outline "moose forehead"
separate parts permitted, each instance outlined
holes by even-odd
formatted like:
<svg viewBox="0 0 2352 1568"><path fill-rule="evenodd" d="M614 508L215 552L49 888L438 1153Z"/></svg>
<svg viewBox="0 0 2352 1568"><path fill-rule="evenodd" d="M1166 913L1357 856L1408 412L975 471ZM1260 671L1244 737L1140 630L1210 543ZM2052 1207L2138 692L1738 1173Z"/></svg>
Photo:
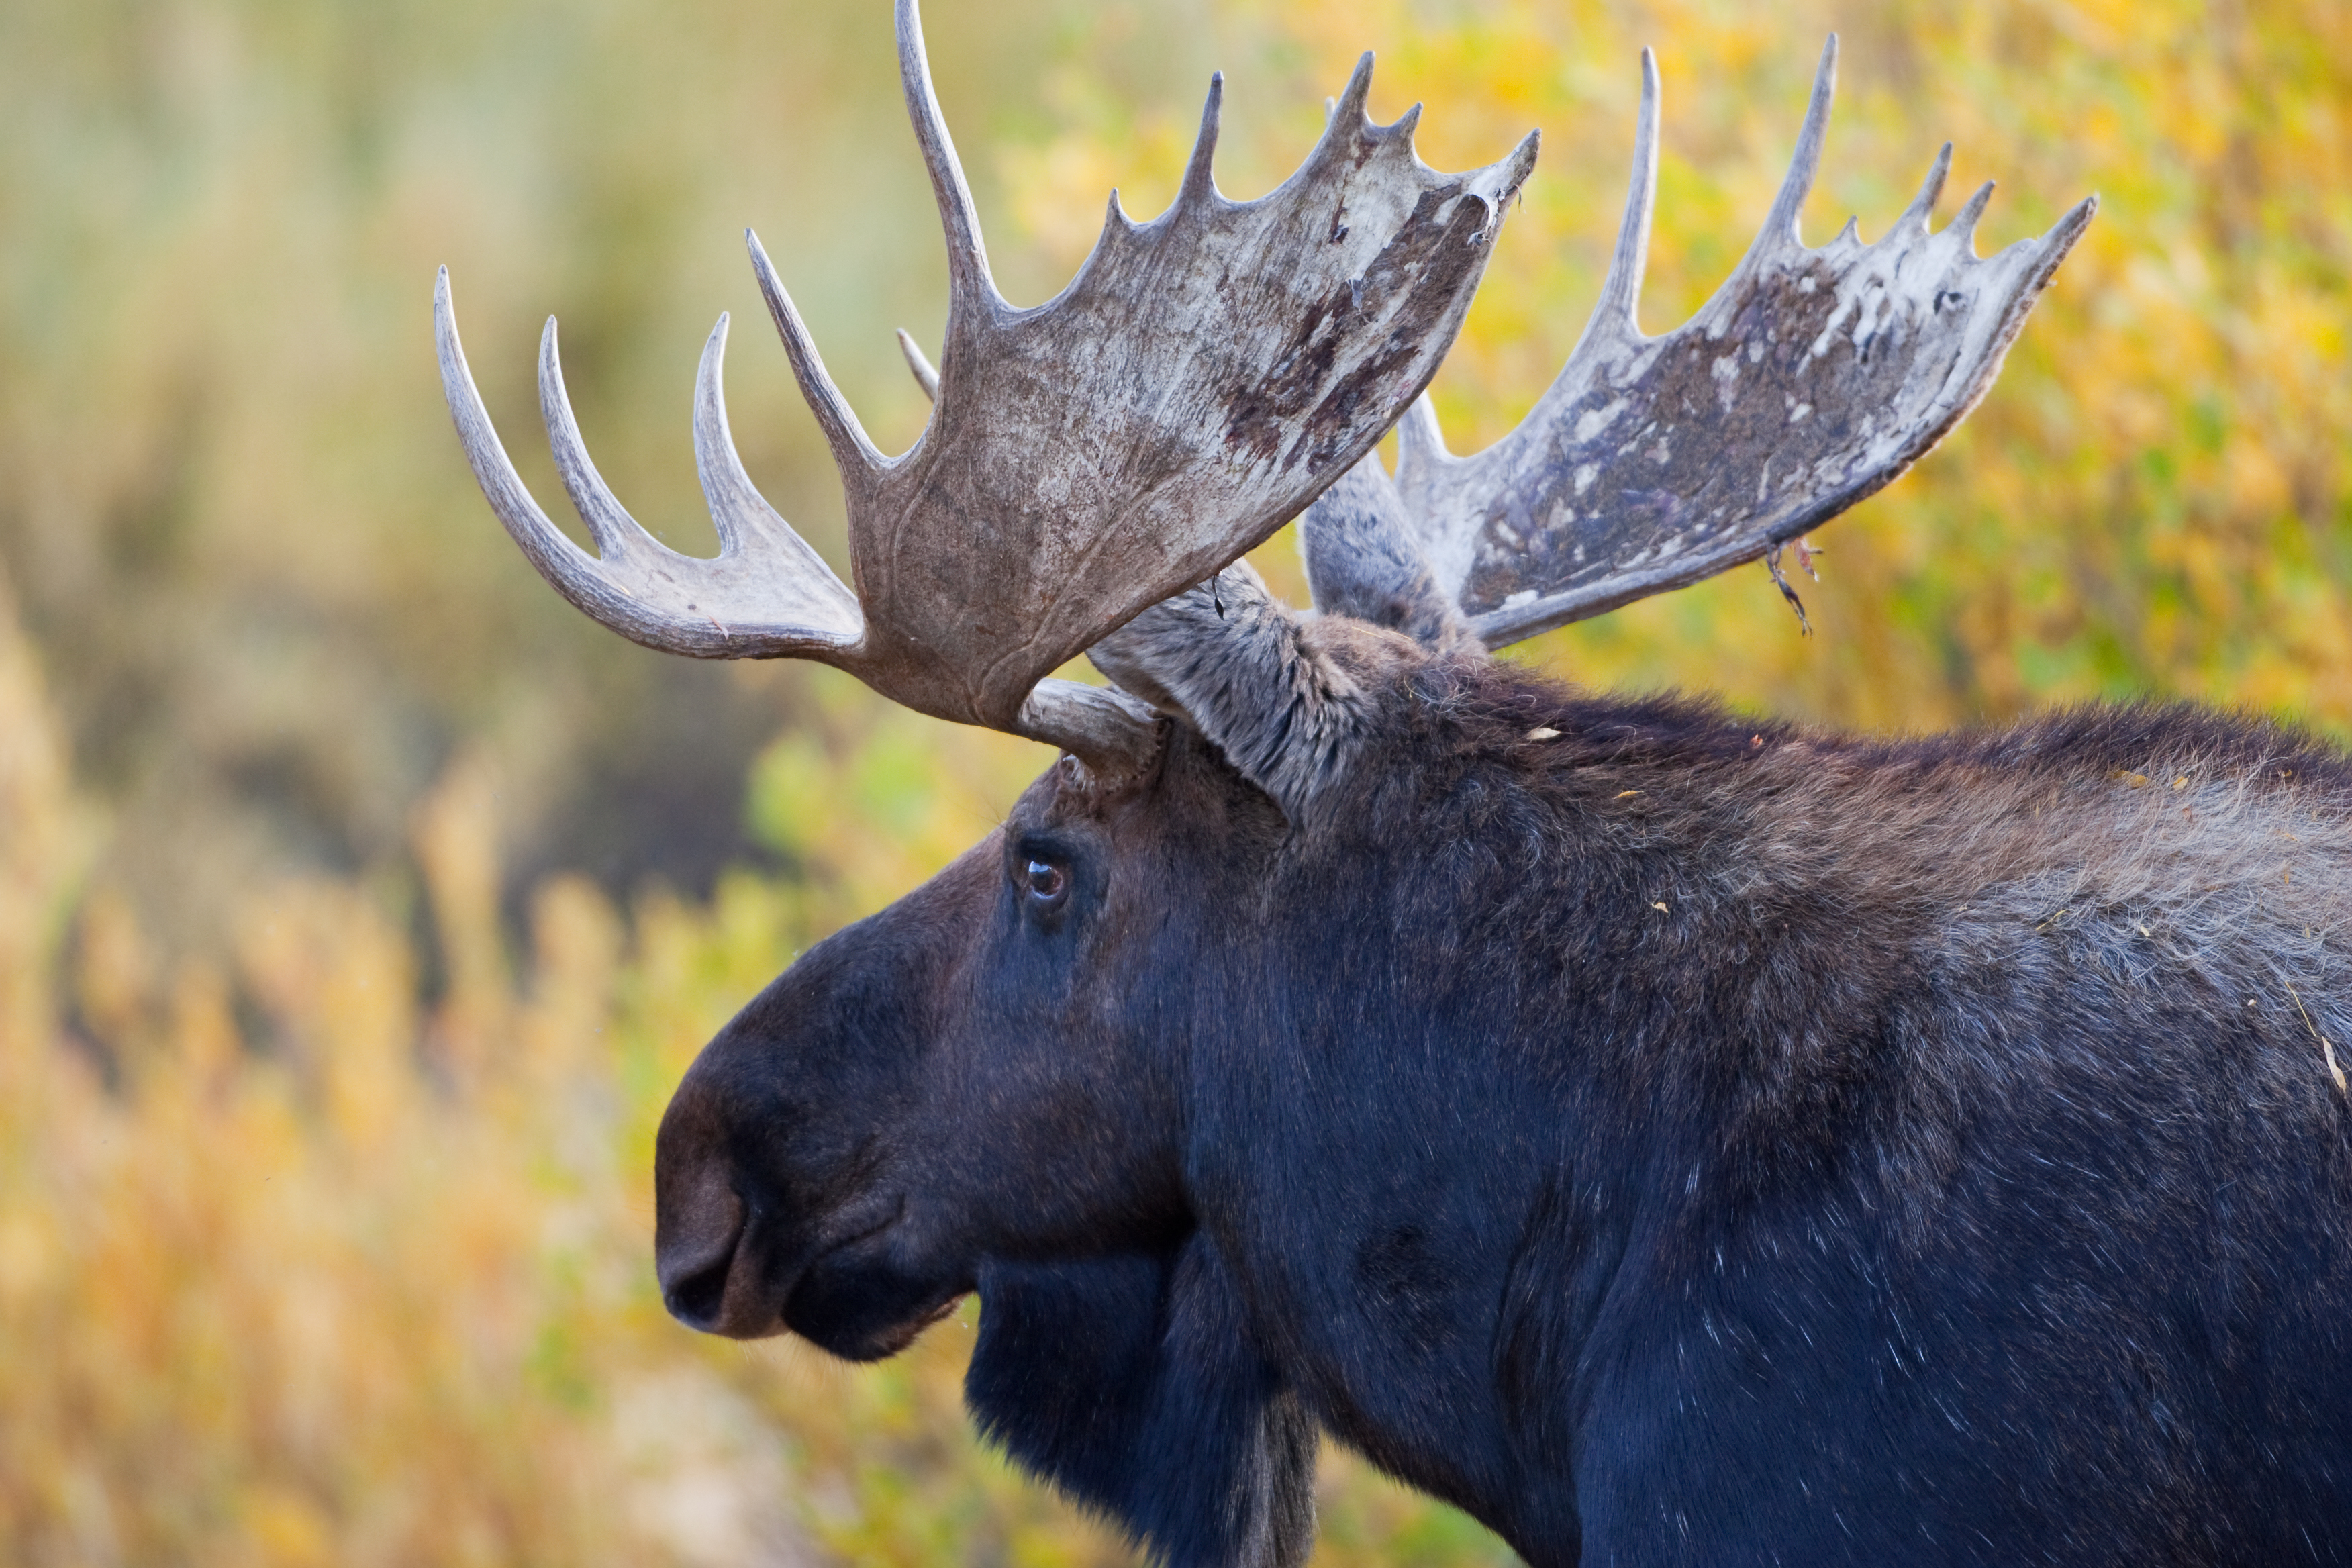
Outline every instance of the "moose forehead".
<svg viewBox="0 0 2352 1568"><path fill-rule="evenodd" d="M1276 804L1235 771L1218 750L1189 726L1171 726L1151 768L1141 775L1102 777L1066 754L1031 783L1008 811L997 837L1003 859L1017 874L1030 858L1114 858L1129 865L1147 858L1188 858L1213 846L1221 865L1260 864L1278 846L1287 826Z"/></svg>

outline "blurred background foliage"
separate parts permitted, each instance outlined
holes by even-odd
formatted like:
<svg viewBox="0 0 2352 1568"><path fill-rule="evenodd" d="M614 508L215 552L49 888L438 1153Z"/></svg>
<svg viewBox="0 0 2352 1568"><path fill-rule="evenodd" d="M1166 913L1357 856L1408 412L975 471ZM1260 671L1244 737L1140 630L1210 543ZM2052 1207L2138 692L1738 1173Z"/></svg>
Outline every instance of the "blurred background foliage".
<svg viewBox="0 0 2352 1568"><path fill-rule="evenodd" d="M663 1320L648 1276L650 1130L699 1041L801 947L901 892L991 826L1043 753L887 710L832 671L663 659L593 627L541 585L490 520L451 440L429 349L432 269L450 264L478 376L540 493L557 493L532 429L531 346L542 313L562 313L570 384L606 475L673 544L709 550L685 428L692 358L719 310L761 320L736 235L756 224L877 440L903 447L924 417L888 330L938 342L945 276L877 0L17 0L0 10L0 1560L44 1563L1122 1563L1125 1549L977 1447L955 1402L972 1309L884 1368L845 1370L795 1346L704 1342ZM932 0L930 52L1011 298L1042 300L1083 257L1110 184L1141 215L1172 195L1209 68L1230 72L1223 186L1254 196L1295 165L1358 49L1380 50L1376 113L1427 100L1423 156L1463 168L1540 125L1546 152L1436 396L1458 450L1500 436L1562 362L1596 289L1622 201L1642 43L1660 50L1665 143L1644 325L1680 321L1738 258L1781 174L1822 34L1843 31L1842 103L1805 233L1884 229L1945 138L1958 143L1952 198L1998 174L1983 249L2037 231L2088 190L2105 205L1980 411L1922 468L1832 528L1804 638L1759 567L1537 641L1513 655L1594 684L1711 689L1745 707L1885 731L2001 720L2049 702L2148 693L2249 705L2352 734L2351 10L2332 0ZM843 562L835 479L779 355L742 333L730 376L738 439L778 508ZM1491 1537L1333 1455L1323 1485L1325 1563L1507 1562ZM1281 540L1260 557L1295 592L1299 577Z"/></svg>

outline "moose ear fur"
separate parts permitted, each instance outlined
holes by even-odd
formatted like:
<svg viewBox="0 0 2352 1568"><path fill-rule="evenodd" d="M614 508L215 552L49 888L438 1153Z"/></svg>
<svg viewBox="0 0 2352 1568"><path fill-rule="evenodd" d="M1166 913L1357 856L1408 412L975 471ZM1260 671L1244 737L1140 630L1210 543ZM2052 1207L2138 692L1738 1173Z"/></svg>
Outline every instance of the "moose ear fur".
<svg viewBox="0 0 2352 1568"><path fill-rule="evenodd" d="M984 1435L1001 1444L1020 1466L1130 1531L1165 1568L1294 1568L1306 1563L1312 1544L1316 1427L1244 1334L1234 1293L1212 1245L1197 1232L1174 1251L1049 1266L990 1263L981 1271L982 1328L965 1384L966 1401Z"/></svg>
<svg viewBox="0 0 2352 1568"><path fill-rule="evenodd" d="M1402 641L1346 619L1303 616L1274 597L1252 566L1241 560L1206 582L1158 603L1090 648L1090 660L1129 693L1191 722L1248 780L1273 797L1295 825L1318 788L1352 761L1370 718L1365 681L1412 652Z"/></svg>
<svg viewBox="0 0 2352 1568"><path fill-rule="evenodd" d="M1483 651L1483 647L1450 593L1444 588L1413 529L1398 489L1375 452L1369 453L1312 504L1300 518L1300 547L1315 606L1318 612L1349 616L1400 633L1437 652Z"/></svg>

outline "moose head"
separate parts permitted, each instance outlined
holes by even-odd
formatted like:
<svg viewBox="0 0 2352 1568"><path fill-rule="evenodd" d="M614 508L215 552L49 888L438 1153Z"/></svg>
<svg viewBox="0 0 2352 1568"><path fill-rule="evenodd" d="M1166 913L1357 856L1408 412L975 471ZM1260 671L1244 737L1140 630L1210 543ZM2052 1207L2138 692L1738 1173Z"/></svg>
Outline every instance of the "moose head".
<svg viewBox="0 0 2352 1568"><path fill-rule="evenodd" d="M538 510L506 457L465 365L444 272L435 301L444 385L467 456L492 506L538 570L580 609L646 647L698 658L812 658L925 713L1046 741L1063 752L992 835L919 890L810 950L711 1041L677 1091L657 1146L658 1270L669 1310L693 1327L745 1338L792 1331L853 1360L892 1354L971 1289L984 1300L973 1406L1019 1458L1119 1517L1171 1562L1296 1562L1305 1549L1303 1471L1318 1426L1339 1426L1398 1471L1476 1508L1494 1488L1383 1405L1381 1346L1333 1359L1301 1324L1331 1311L1330 1230L1305 1187L1407 1180L1349 1154L1485 1138L1437 1080L1526 1034L1541 958L1482 923L1477 902L1524 842L1539 859L1558 836L1481 781L1479 759L1562 738L1558 702L1490 658L1515 640L1764 558L1902 474L1973 407L2095 205L1987 259L1971 244L1990 185L1940 231L1930 225L1951 149L1883 238L1802 246L1796 223L1823 146L1836 55L1826 49L1787 178L1748 254L1696 318L1661 337L1635 325L1658 158L1659 82L1647 53L1629 197L1598 310L1563 371L1516 431L1475 457L1449 455L1423 392L1454 338L1538 142L1466 175L1432 172L1413 153L1414 121L1370 124L1365 56L1298 172L1262 200L1233 203L1213 183L1218 83L1174 205L1144 225L1112 205L1096 250L1062 294L1030 310L1002 300L929 77L914 0L898 0L901 79L946 236L950 296L939 369L905 345L934 406L925 433L898 458L876 450L754 237L751 262L802 390L829 441L846 493L853 592L761 497L732 448L720 384L727 319L709 336L695 392L695 453L721 552L696 560L656 543L598 478L567 404L551 318L541 342L540 394L561 477L598 551L581 551ZM1349 1234L1343 1276L1395 1301L1401 1342L1437 1352L1450 1286L1496 1198L1474 1173L1439 1194L1438 1218ZM1300 514L1313 609L1283 605L1239 557ZM1334 1030L1385 1040L1377 1093L1347 1063L1299 1052ZM1052 678L1083 651L1112 685ZM1393 479L1370 450L1393 426L1402 442Z"/></svg>

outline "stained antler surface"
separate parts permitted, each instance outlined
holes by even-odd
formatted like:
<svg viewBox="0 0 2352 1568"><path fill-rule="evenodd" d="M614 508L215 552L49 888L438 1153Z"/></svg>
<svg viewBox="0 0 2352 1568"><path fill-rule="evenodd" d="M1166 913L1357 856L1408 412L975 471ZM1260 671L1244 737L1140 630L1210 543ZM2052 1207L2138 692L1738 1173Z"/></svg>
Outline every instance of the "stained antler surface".
<svg viewBox="0 0 2352 1568"><path fill-rule="evenodd" d="M696 395L696 454L722 549L712 560L670 552L631 520L596 474L565 400L551 319L541 346L541 403L563 484L597 544L593 558L562 535L531 500L500 446L467 369L443 276L436 308L445 389L469 458L492 505L538 569L579 607L644 645L701 658L806 657L845 668L898 702L940 717L1019 731L1097 757L1131 742L1141 722L1118 695L1040 679L1141 608L1208 575L1270 534L1367 451L1424 386L1455 336L1511 195L1533 164L1534 136L1501 163L1465 176L1431 172L1412 151L1417 109L1386 128L1363 116L1371 57L1362 60L1306 163L1269 196L1238 205L1216 193L1211 173L1223 84L1213 82L1197 145L1174 205L1148 225L1128 219L1115 195L1097 248L1061 295L1030 310L1008 306L992 284L972 205L929 81L914 0L898 0L901 79L946 231L950 288L946 341L930 424L905 455L881 455L838 392L755 237L751 260L803 391L828 438L846 491L855 595L755 491L730 440L720 385L724 317L706 347Z"/></svg>
<svg viewBox="0 0 2352 1568"><path fill-rule="evenodd" d="M1817 169L1833 91L1837 39L1826 46L1791 167L1756 241L1715 296L1684 326L1654 339L1642 334L1634 318L1655 190L1659 98L1656 65L1646 49L1635 158L1625 215L1597 310L1563 370L1517 429L1474 458L1447 455L1425 398L1402 422L1396 491L1438 585L1493 647L1762 557L1884 487L1932 447L1985 394L2033 303L2096 209L2095 197L2078 205L2044 235L1979 260L1971 238L1992 186L1979 189L1947 229L1929 228L1952 151L1944 147L1916 199L1877 243L1862 245L1853 222L1819 250L1801 245L1796 221ZM1371 458L1350 486L1381 488L1390 481ZM1320 511L1339 509L1339 496L1309 513L1310 548Z"/></svg>

